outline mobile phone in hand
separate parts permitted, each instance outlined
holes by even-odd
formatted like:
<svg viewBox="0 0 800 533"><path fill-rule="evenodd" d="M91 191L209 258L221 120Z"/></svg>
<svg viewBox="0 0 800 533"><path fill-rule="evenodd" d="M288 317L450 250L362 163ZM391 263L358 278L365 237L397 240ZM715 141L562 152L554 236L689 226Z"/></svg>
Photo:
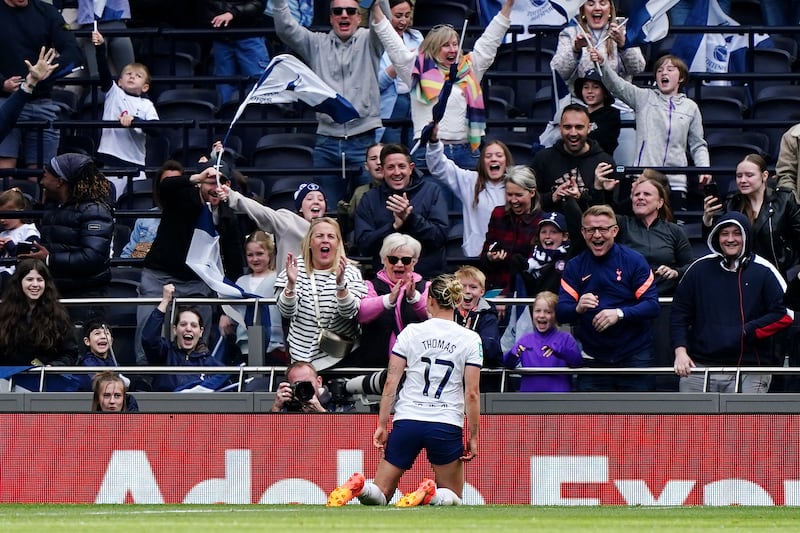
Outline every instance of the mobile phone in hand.
<svg viewBox="0 0 800 533"><path fill-rule="evenodd" d="M16 244L16 255L24 254L28 254L35 253L37 250L36 246L33 242L23 241Z"/></svg>
<svg viewBox="0 0 800 533"><path fill-rule="evenodd" d="M714 182L710 182L712 183L705 184L703 188L704 196L707 197L711 196L715 197L720 198L718 185Z"/></svg>

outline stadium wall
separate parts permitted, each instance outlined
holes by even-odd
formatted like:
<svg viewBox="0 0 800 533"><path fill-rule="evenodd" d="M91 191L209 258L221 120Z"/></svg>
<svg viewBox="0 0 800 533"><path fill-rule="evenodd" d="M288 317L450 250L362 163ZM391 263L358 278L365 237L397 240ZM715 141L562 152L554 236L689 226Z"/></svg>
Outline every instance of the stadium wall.
<svg viewBox="0 0 800 533"><path fill-rule="evenodd" d="M0 503L137 503L324 504L328 492L355 471L373 473L380 458L371 441L377 415L138 414L134 415L71 414L0 414L2 471L0 478ZM479 455L466 469L465 503L474 504L584 505L800 505L800 415L597 415L483 415ZM400 491L408 491L432 471L423 456L401 482Z"/></svg>

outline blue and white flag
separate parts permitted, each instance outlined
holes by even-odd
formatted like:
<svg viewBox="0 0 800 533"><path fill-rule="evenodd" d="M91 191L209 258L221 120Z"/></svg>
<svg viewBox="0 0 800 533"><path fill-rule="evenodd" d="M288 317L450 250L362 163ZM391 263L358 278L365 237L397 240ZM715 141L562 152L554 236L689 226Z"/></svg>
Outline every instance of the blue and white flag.
<svg viewBox="0 0 800 533"><path fill-rule="evenodd" d="M561 138L560 129L560 119L564 108L572 102L572 97L567 84L554 68L551 72L552 76L553 87L551 107L553 112L553 119L547 125L539 138L539 145L544 148L552 146L557 141Z"/></svg>
<svg viewBox="0 0 800 533"><path fill-rule="evenodd" d="M522 40L530 38L534 35L527 32L527 26L531 25L548 26L564 26L574 15L568 16L564 14L573 10L572 4L576 4L575 13L577 13L583 1L576 2L571 0L554 2L547 0L530 0L523 2L515 2L510 15L511 25L522 25L524 29L522 34L517 36L517 40ZM500 10L504 2L503 0L479 0L478 5L480 22L482 26L487 26ZM511 35L507 34L504 42L511 42Z"/></svg>
<svg viewBox="0 0 800 533"><path fill-rule="evenodd" d="M580 13L581 9L585 2L585 0L549 0L549 4L560 14L564 17L565 20L570 20L576 17Z"/></svg>
<svg viewBox="0 0 800 533"><path fill-rule="evenodd" d="M299 100L304 102L320 113L328 114L335 122L344 123L359 117L358 112L349 101L337 93L317 76L312 70L296 57L288 54L281 54L272 59L259 80L254 86L239 107L231 123L231 128L249 104L259 104L291 103Z"/></svg>
<svg viewBox="0 0 800 533"><path fill-rule="evenodd" d="M676 38L671 52L685 61L691 72L702 72L721 73L746 71L746 55L749 44L747 34L739 34L734 31L730 33L696 34L680 34ZM723 12L716 0L697 0L685 23L688 26L739 26L738 22ZM757 46L771 46L772 42L767 34L756 34L753 42Z"/></svg>
<svg viewBox="0 0 800 533"><path fill-rule="evenodd" d="M629 15L626 25L626 47L639 46L645 43L658 41L666 37L669 31L669 22L667 12L680 0L635 0L628 3L627 11Z"/></svg>
<svg viewBox="0 0 800 533"><path fill-rule="evenodd" d="M225 277L220 253L219 236L214 226L210 209L203 209L199 215L186 258L186 264L213 290L222 298L260 298L260 296L249 293L236 284ZM224 312L239 324L254 325L254 305L234 306L223 305ZM260 323L265 327L265 331L270 331L269 313L266 305L262 303L259 307Z"/></svg>

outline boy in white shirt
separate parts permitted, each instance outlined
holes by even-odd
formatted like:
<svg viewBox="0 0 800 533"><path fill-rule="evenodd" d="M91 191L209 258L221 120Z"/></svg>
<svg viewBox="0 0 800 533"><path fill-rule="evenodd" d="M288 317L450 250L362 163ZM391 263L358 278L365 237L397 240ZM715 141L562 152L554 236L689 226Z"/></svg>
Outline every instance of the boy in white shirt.
<svg viewBox="0 0 800 533"><path fill-rule="evenodd" d="M137 167L141 172L132 179L146 179L142 172L145 166L145 137L147 133L158 134L157 130L148 132L143 121L158 120L159 118L153 102L146 96L151 81L149 71L145 65L138 63L132 63L124 67L116 83L113 82L106 58L105 40L100 32L94 31L92 35L92 41L96 48L98 69L101 83L100 87L105 93L103 120L118 120L124 128L103 128L97 158L109 167ZM127 185L127 176L112 176L108 178L116 187L116 198L120 197Z"/></svg>

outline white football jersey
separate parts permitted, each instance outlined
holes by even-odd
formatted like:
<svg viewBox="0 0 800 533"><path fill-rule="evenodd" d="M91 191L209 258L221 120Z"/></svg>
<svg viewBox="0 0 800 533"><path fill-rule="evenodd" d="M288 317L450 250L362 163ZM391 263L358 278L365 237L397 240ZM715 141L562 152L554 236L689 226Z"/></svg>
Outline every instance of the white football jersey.
<svg viewBox="0 0 800 533"><path fill-rule="evenodd" d="M397 337L392 353L406 359L407 367L404 381L397 397L394 420L404 419L445 423L463 427L465 412L464 385L464 371L466 365L482 366L483 355L481 338L477 333L448 320L433 318L426 321L407 325Z"/></svg>

